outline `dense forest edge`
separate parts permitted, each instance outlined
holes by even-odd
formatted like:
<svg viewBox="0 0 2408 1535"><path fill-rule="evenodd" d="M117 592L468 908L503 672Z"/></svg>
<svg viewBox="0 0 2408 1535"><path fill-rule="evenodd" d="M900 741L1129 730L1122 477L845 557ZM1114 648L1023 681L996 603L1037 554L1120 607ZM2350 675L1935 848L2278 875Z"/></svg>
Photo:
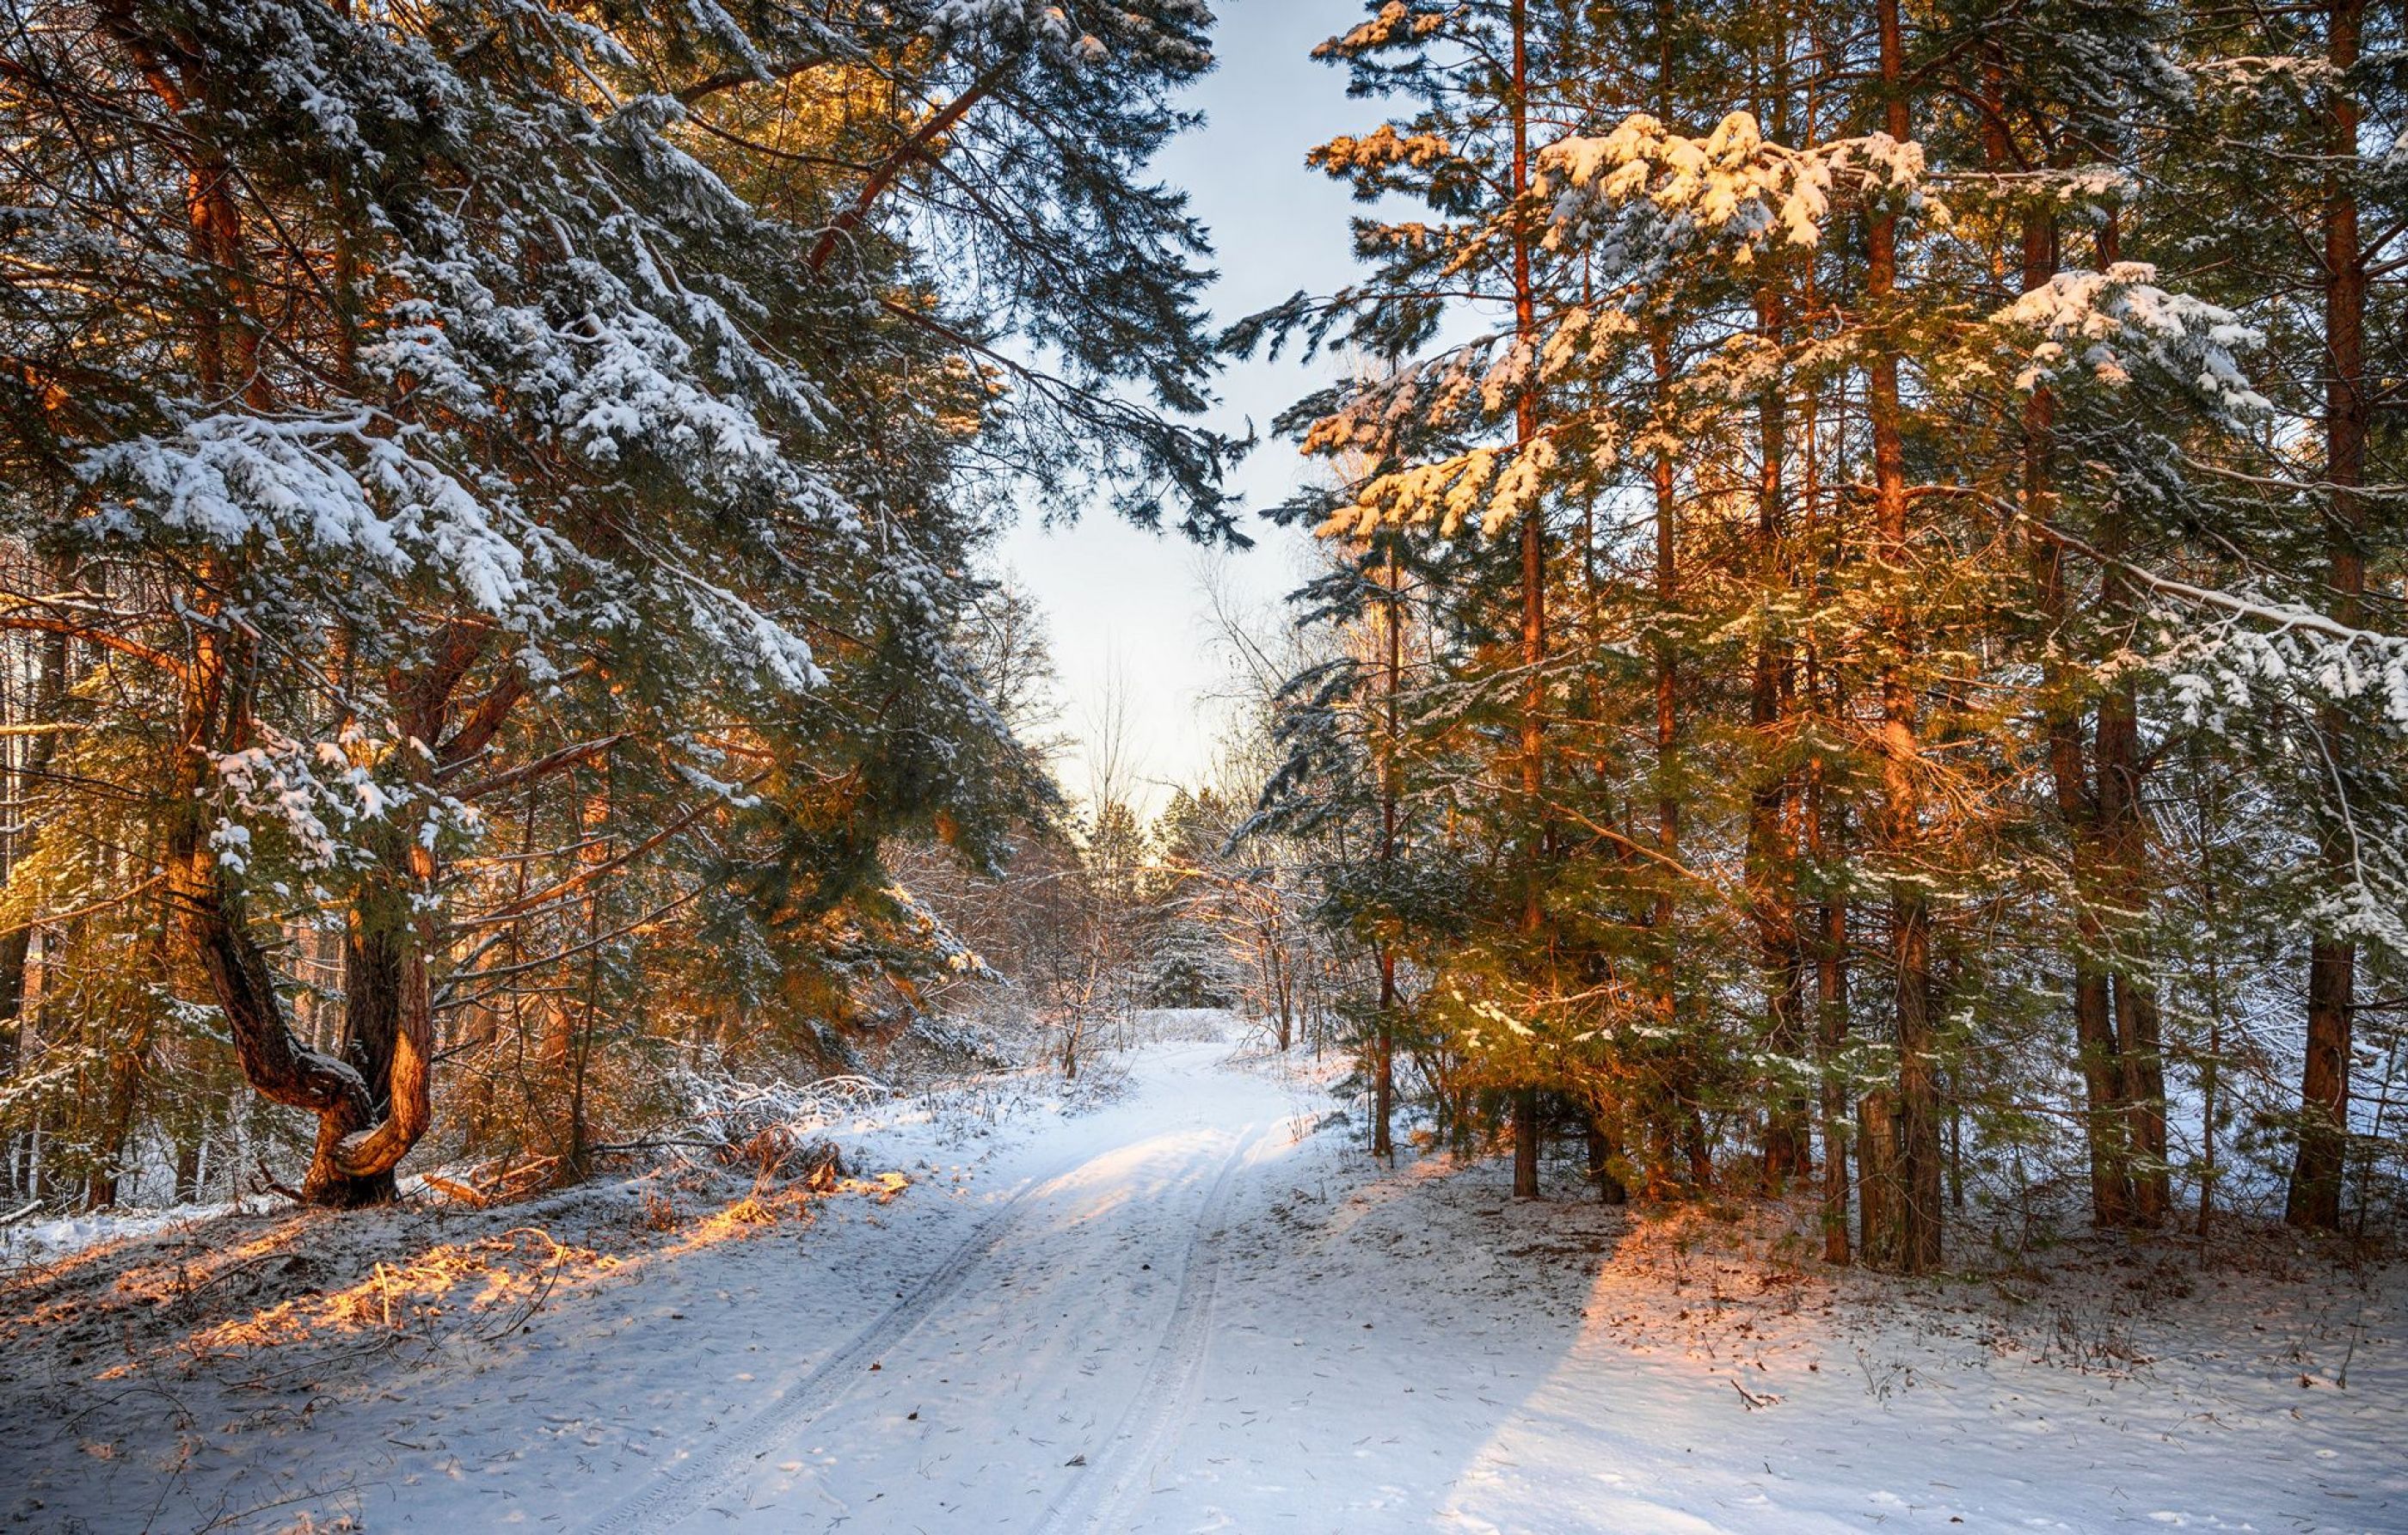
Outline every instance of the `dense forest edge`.
<svg viewBox="0 0 2408 1535"><path fill-rule="evenodd" d="M2195 1237L2227 1225L2390 1243L2408 1198L2408 20L2360 0L2258 11L2159 0L1723 5L1387 0L1318 50L1364 104L1365 131L1297 151L1358 196L1356 281L1244 318L1209 315L1210 235L1151 169L1213 54L1201 0L581 7L534 0L11 0L0 43L0 1218L274 1197L356 1212L417 1195L481 1206L570 1185L689 1139L747 1093L829 1080L897 1090L1012 1071L1081 1082L1162 1009L1233 1011L1270 1052L1328 1062L1363 1156L1511 1155L1511 1195L1578 1186L1603 1203L1798 1211L1820 1260L1924 1275L2010 1226ZM1042 615L993 554L1027 515L1117 517L1241 557L1265 519L1310 534L1310 567L1282 612L1215 604L1231 701L1218 767L1151 809L1111 718L1065 738ZM1326 380L1251 443L1199 425L1228 358L1317 360ZM1303 453L1287 502L1244 507L1226 488L1240 453Z"/></svg>

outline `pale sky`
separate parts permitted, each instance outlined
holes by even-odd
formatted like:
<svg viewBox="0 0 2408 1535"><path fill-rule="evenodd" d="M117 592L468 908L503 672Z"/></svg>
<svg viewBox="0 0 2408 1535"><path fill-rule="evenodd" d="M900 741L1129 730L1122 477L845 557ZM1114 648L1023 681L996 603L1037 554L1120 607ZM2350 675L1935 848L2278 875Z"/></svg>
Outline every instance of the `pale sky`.
<svg viewBox="0 0 2408 1535"><path fill-rule="evenodd" d="M1347 100L1342 71L1311 59L1312 47L1361 19L1360 0L1219 0L1216 68L1190 97L1208 118L1202 130L1176 141L1156 165L1162 179L1191 193L1194 211L1211 231L1222 276L1208 296L1218 324L1267 307L1299 289L1325 294L1353 275L1348 221L1355 206L1342 185L1303 166L1310 146L1380 121L1381 103ZM1211 697L1223 674L1211 646L1197 550L1175 533L1147 535L1098 510L1071 527L1046 529L1031 519L1004 538L997 554L1046 610L1066 706L1064 729L1083 735L1115 669L1127 682L1128 723L1139 770L1151 786L1142 808L1156 809L1170 783L1197 780L1211 760L1216 712ZM1297 582L1298 536L1254 518L1254 509L1282 501L1309 467L1284 441L1266 440L1233 477L1256 549L1229 559L1227 582L1245 601L1270 607ZM1249 418L1266 436L1272 416L1330 375L1326 358L1308 370L1290 353L1275 366L1257 361L1227 370L1212 424L1240 436ZM1081 795L1087 780L1076 750L1060 765L1067 789Z"/></svg>

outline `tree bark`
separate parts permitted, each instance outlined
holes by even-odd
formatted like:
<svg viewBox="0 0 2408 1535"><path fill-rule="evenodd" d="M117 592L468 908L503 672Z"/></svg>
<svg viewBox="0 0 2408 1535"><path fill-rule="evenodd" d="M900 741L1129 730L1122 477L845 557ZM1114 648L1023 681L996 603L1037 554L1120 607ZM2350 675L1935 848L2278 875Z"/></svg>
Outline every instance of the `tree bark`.
<svg viewBox="0 0 2408 1535"><path fill-rule="evenodd" d="M1381 768L1382 837L1380 855L1383 876L1392 881L1398 852L1399 792L1397 759L1400 741L1399 696L1401 678L1402 587L1399 559L1393 541L1388 552L1384 608L1385 677L1383 694L1383 739ZM1380 986L1374 1048L1374 1118L1372 1154L1393 1161L1395 1015L1398 1002L1394 934L1383 936L1377 946Z"/></svg>
<svg viewBox="0 0 2408 1535"><path fill-rule="evenodd" d="M1797 922L1796 870L1785 821L1793 790L1782 740L1786 658L1770 630L1781 586L1780 552L1784 530L1784 469L1788 448L1784 377L1778 369L1759 403L1759 471L1756 529L1757 578L1762 593L1760 622L1766 626L1756 643L1750 694L1750 721L1755 739L1756 782L1750 794L1748 834L1749 887L1764 994L1768 1039L1773 1054L1786 1064L1802 1055L1803 974ZM1799 1093L1776 1086L1768 1108L1762 1169L1768 1184L1776 1187L1813 1169L1805 1097ZM1784 308L1777 277L1758 292L1758 328L1767 345L1778 348L1784 341Z"/></svg>
<svg viewBox="0 0 2408 1535"><path fill-rule="evenodd" d="M1522 926L1534 951L1543 930L1544 915L1541 885L1545 863L1543 734L1545 693L1546 616L1544 576L1544 522L1541 503L1534 497L1523 512L1520 532L1521 573L1521 645L1525 680L1520 705L1520 770L1527 821L1526 878ZM1526 0L1513 0L1511 7L1512 93L1511 104L1512 191L1517 201L1527 190L1529 166ZM1526 1086L1516 1094L1513 1117L1515 1142L1513 1193L1518 1198L1539 1196L1536 1090ZM1529 237L1517 225L1512 249L1516 337L1526 355L1536 337L1536 307ZM1526 450L1538 435L1538 405L1533 380L1526 380L1515 405L1516 449Z"/></svg>
<svg viewBox="0 0 2408 1535"><path fill-rule="evenodd" d="M1515 1198L1535 1198L1540 1195L1539 1176L1541 1125L1538 1089L1526 1086L1515 1090L1512 1096L1512 1112L1513 1137L1513 1193Z"/></svg>
<svg viewBox="0 0 2408 1535"><path fill-rule="evenodd" d="M123 1037L113 1040L107 1072L105 1104L98 1152L89 1187L89 1207L95 1210L113 1208L120 1202L122 1178L149 1074L154 1034L148 1012L136 1010L126 1024Z"/></svg>
<svg viewBox="0 0 2408 1535"><path fill-rule="evenodd" d="M2127 1158L2123 1186L2129 1194L2128 1219L2135 1225L2155 1228L2170 1216L2172 1201L2159 1011L2147 977L2151 955L2136 928L2147 906L2147 831L2139 796L2142 773L2136 696L2128 680L2109 687L2099 710L2097 802L2104 864L2111 869L2115 920L2113 1002L2118 1104L2122 1123L2119 1144ZM2110 575L2111 604L2115 583Z"/></svg>
<svg viewBox="0 0 2408 1535"><path fill-rule="evenodd" d="M2336 0L2328 9L2328 61L2335 72L2323 213L2324 317L2328 360L2325 404L2326 473L2331 499L2328 534L2328 578L2338 623L2359 624L2365 583L2364 538L2368 511L2362 490L2371 415L2365 384L2364 327L2368 273L2351 171L2358 160L2359 109L2350 75L2358 63L2364 0ZM2286 1199L2286 1220L2294 1227L2326 1231L2339 1228L2345 1150L2356 983L2355 941L2330 930L2316 933L2311 946L2300 1138ZM2346 720L2339 710L2327 710L2318 723L2336 796L2350 792ZM2344 836L2329 829L2322 852L2337 881L2352 879L2351 854Z"/></svg>
<svg viewBox="0 0 2408 1535"><path fill-rule="evenodd" d="M28 920L0 937L0 1082L12 1074L21 1056L28 962L37 924ZM26 741L24 760L13 776L12 816L23 828L9 840L8 861L10 876L34 851L36 833L33 809L56 759L58 735L48 732L34 735ZM66 697L69 664L68 638L62 631L43 634L37 648L28 722L32 724L61 724ZM64 586L72 584L76 578L70 567L52 577Z"/></svg>
<svg viewBox="0 0 2408 1535"><path fill-rule="evenodd" d="M1895 1095L1885 1087L1865 1096L1857 1104L1858 1206L1860 1225L1858 1246L1866 1261L1881 1268L1899 1264L1905 1217L1900 1174L1900 1148Z"/></svg>
<svg viewBox="0 0 2408 1535"><path fill-rule="evenodd" d="M2077 1065L2086 1089L2085 1136L2094 1226L2108 1227L2127 1223L2133 1206L2123 1098L2124 1073L2114 1019L2097 882L2100 810L2089 778L2084 702L2075 695L2076 674L2064 659L2072 638L2062 548L2050 538L2034 537L2028 550L2044 629L2042 663L2047 770L2072 879L2076 927L2069 954ZM2044 385L2028 395L2022 409L2022 506L2028 524L2045 527L2056 518L2056 398ZM2028 208L2021 220L2021 290L2029 293L2048 286L2060 264L2059 230L2053 211ZM1985 157L1992 169L2006 172L2017 165L2008 132L2000 61L1987 69L1990 97L1985 123Z"/></svg>
<svg viewBox="0 0 2408 1535"><path fill-rule="evenodd" d="M1942 1167L1931 1000L1929 899L1918 884L1902 875L1894 877L1890 899L1899 1081L1897 1108L1899 1213L1895 1263L1906 1272L1925 1272L1940 1264L1942 1240ZM1911 564L1898 349L1887 330L1897 275L1897 224L1895 212L1884 210L1870 230L1867 294L1877 327L1868 395L1873 450L1878 553L1883 578L1893 589L1887 610L1891 644L1902 652L1914 641L1912 613L1903 594ZM1916 694L1905 666L1891 658L1882 679L1885 850L1895 864L1911 861L1923 836ZM1887 133L1901 143L1911 136L1904 89L1899 0L1878 0L1880 78Z"/></svg>
<svg viewBox="0 0 2408 1535"><path fill-rule="evenodd" d="M1627 1189L1612 1170L1612 1159L1618 1153L1615 1139L1600 1117L1592 1113L1585 1130L1585 1149L1589 1178L1602 1204L1620 1206L1627 1201Z"/></svg>
<svg viewBox="0 0 2408 1535"><path fill-rule="evenodd" d="M1821 1212L1826 1262L1846 1264L1850 1259L1847 1130L1848 1100L1841 1058L1848 1027L1848 910L1845 895L1827 888L1817 907L1814 962L1816 987L1815 1045L1818 1078L1818 1111L1823 1149ZM1840 812L1826 802L1820 761L1809 771L1807 832L1811 854L1819 867L1827 857Z"/></svg>

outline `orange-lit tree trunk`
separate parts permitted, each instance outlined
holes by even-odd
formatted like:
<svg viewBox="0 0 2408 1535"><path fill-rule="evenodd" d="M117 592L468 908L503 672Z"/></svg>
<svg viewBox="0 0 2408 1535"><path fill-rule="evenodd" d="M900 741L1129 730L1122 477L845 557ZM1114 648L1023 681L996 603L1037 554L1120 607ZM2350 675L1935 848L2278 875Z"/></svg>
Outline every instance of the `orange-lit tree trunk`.
<svg viewBox="0 0 2408 1535"><path fill-rule="evenodd" d="M7 848L10 871L33 853L36 807L43 801L59 744L57 731L43 729L25 739L22 757L11 777L11 814L18 828L9 835ZM0 1082L13 1072L21 1052L28 964L36 924L28 921L15 924L0 939ZM36 726L63 724L69 670L68 637L63 632L47 632L35 637L31 696L23 723ZM72 572L62 568L55 581L62 590L73 586Z"/></svg>
<svg viewBox="0 0 2408 1535"><path fill-rule="evenodd" d="M1815 985L1814 1036L1819 1129L1822 1145L1821 1213L1826 1261L1842 1265L1850 1261L1850 1108L1842 1054L1849 1028L1849 903L1832 874L1845 844L1844 805L1829 787L1829 763L1819 753L1806 764L1803 832L1818 891L1812 943ZM1805 548L1818 551L1824 544L1819 423L1816 396L1811 390L1803 396L1803 454L1802 515ZM1826 722L1845 717L1846 699L1834 696L1812 639L1799 648L1804 707L1819 735ZM1804 298L1813 308L1815 281L1811 270L1805 275ZM1820 569L1809 566L1800 578L1821 584Z"/></svg>
<svg viewBox="0 0 2408 1535"><path fill-rule="evenodd" d="M1381 780L1382 835L1380 855L1383 876L1392 880L1398 854L1399 820L1398 751L1400 744L1399 699L1402 664L1403 591L1401 567L1392 533L1383 595L1383 670ZM1379 979L1378 1017L1374 1039L1373 1083L1374 1112L1372 1154L1393 1160L1395 1019L1398 1004L1396 933L1383 933L1377 946Z"/></svg>
<svg viewBox="0 0 2408 1535"><path fill-rule="evenodd" d="M1885 208L1868 232L1867 299L1877 332L1869 371L1868 403L1873 452L1876 555L1889 595L1884 610L1892 654L1882 676L1885 851L1896 870L1889 899L1899 1076L1896 1113L1897 1238L1894 1262L1908 1273L1937 1268L1942 1255L1942 1171L1930 968L1930 897L1901 868L1917 858L1923 818L1916 693L1904 654L1914 643L1913 609L1907 594L1912 579L1898 344L1892 333L1898 254L1896 212ZM1899 0L1878 0L1879 80L1886 132L1900 143L1910 138Z"/></svg>
<svg viewBox="0 0 2408 1535"><path fill-rule="evenodd" d="M1522 925L1534 952L1543 931L1544 914L1541 887L1546 855L1543 752L1546 636L1544 521L1541 502L1534 496L1523 512L1520 532L1521 575L1521 653L1525 678L1520 706L1520 773L1526 815L1526 886ZM1516 206L1528 189L1529 160L1526 0L1513 0L1512 10L1512 96L1508 105L1512 136L1512 184ZM1539 1117L1536 1087L1524 1084L1513 1093L1513 1192L1516 1198L1536 1198L1539 1193ZM1517 223L1512 246L1512 277L1516 336L1522 356L1535 355L1536 303L1529 237ZM1525 380L1515 409L1516 449L1526 449L1539 434L1536 378Z"/></svg>

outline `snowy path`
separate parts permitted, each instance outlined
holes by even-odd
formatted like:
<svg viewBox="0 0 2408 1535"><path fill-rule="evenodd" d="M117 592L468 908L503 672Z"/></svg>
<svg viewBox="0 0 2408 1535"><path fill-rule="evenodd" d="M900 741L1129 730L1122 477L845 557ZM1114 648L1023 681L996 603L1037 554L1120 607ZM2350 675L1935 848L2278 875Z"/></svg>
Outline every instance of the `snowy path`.
<svg viewBox="0 0 2408 1535"><path fill-rule="evenodd" d="M1021 1175L934 1270L900 1291L891 1308L798 1382L766 1399L739 1423L688 1449L683 1459L591 1527L597 1534L688 1528L789 1529L808 1522L898 1528L970 1515L980 1523L1053 1531L1126 1528L1127 1505L1175 1436L1209 1340L1224 1207L1270 1128L1296 1113L1289 1096L1257 1078L1212 1069L1225 1047L1190 1045L1149 1051L1140 1089L1128 1102L1061 1126L1024 1155L1045 1167Z"/></svg>
<svg viewBox="0 0 2408 1535"><path fill-rule="evenodd" d="M1953 1327L1954 1306L1819 1314L1749 1270L1614 1276L1598 1266L1627 1231L1620 1215L1580 1203L1513 1204L1488 1168L1433 1161L1383 1177L1342 1133L1314 1134L1326 1098L1223 1061L1225 1047L1189 1044L1138 1053L1135 1093L1108 1111L1057 1125L988 1172L977 1221L858 1338L789 1386L766 1393L590 1528L598 1530L1329 1531L1601 1531L2195 1528L2408 1530L2408 1462L2399 1456L2401 1316L2377 1313L2379 1348L2358 1353L2356 1390L2303 1396L2278 1338L2258 1356L2209 1344L2165 1381L2026 1359L1986 1322ZM2171 1337L2137 1341L2171 1356L2192 1345Z"/></svg>
<svg viewBox="0 0 2408 1535"><path fill-rule="evenodd" d="M867 1127L849 1140L863 1167L907 1171L912 1186L889 1204L848 1194L818 1203L813 1221L750 1224L687 1211L674 1232L625 1247L633 1193L599 1184L478 1223L458 1215L265 1217L205 1239L266 1254L198 1294L215 1295L301 1244L346 1242L380 1258L509 1221L604 1246L616 1222L624 1258L589 1263L503 1329L463 1312L429 1335L332 1331L305 1345L213 1351L128 1374L103 1322L91 1343L50 1327L51 1354L0 1374L0 1528L58 1529L868 1532L1591 1532L2196 1529L2408 1531L2408 1293L2396 1268L2352 1284L2313 1268L2200 1272L2178 1250L2104 1247L1998 1280L1922 1285L1731 1255L1732 1232L1671 1213L1642 1227L1573 1196L1513 1202L1502 1164L1431 1157L1377 1169L1317 1088L1207 1043L1134 1051L1129 1092L1092 1112Z"/></svg>

